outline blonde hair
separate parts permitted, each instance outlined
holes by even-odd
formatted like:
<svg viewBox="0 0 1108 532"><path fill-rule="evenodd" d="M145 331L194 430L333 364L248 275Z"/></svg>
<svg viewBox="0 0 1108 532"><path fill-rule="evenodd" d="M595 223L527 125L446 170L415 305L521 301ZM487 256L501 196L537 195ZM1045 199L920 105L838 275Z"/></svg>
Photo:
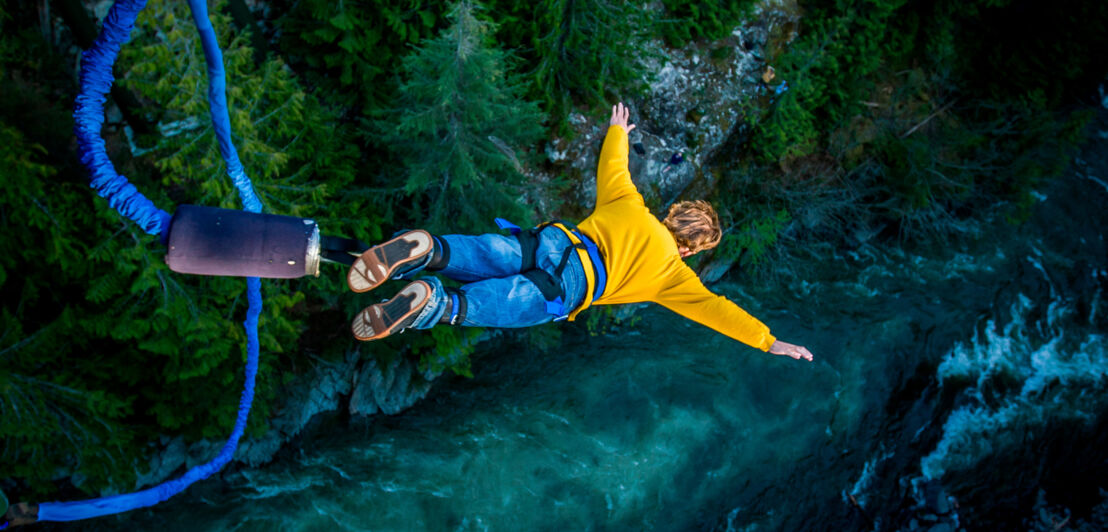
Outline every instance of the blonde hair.
<svg viewBox="0 0 1108 532"><path fill-rule="evenodd" d="M679 246L687 247L692 253L712 249L718 245L722 236L718 215L708 202L701 200L694 201L684 201L676 203L671 206L663 223L671 232Z"/></svg>

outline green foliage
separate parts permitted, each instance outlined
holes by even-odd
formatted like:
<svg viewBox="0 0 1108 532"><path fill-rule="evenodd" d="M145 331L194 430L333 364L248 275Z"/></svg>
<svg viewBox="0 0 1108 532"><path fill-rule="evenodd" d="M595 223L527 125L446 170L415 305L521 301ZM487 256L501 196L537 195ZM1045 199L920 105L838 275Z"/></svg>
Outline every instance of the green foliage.
<svg viewBox="0 0 1108 532"><path fill-rule="evenodd" d="M964 33L965 27L992 27L1005 10L1016 9L1008 2L928 2L909 0L837 0L833 2L801 2L806 11L798 36L780 56L767 58L776 66L778 83L787 83L789 89L776 97L771 89L763 92L758 106L746 111L744 155L755 163L749 171L725 172L719 189L729 211L744 212L757 205L776 205L795 215L802 214L808 235L835 238L883 230L901 235L940 234L958 227L957 216L1010 204L1009 216L1021 217L1037 184L1062 170L1061 164L1080 137L1081 116L1056 111L1059 92L1038 89L1041 80L1024 83L980 66L977 50L994 46L978 32ZM1007 58L1035 72L1038 58L1025 55ZM754 188L742 182L753 173L768 185ZM1007 90L1002 93L989 88L1002 77ZM1093 18L1078 33L1094 26L1096 8L1084 10ZM987 30L988 35L1006 35L1012 28ZM988 82L977 76L978 71L992 71ZM1060 80L1077 80L1079 76L1062 73ZM1078 60L1091 66L1090 56Z"/></svg>
<svg viewBox="0 0 1108 532"><path fill-rule="evenodd" d="M104 484L110 477L126 482L132 470L113 471L119 463L129 464L128 445L134 435L118 421L131 412L128 398L100 382L85 382L62 361L75 355L77 364L90 364L86 352L91 341L72 325L83 322L84 281L95 268L84 259L88 240L106 235L87 226L90 219L88 186L65 178L66 163L50 161L53 149L68 147L70 139L56 139L49 135L73 130L66 109L72 106L72 98L40 88L66 79L59 59L28 30L0 7L0 81L6 88L0 107L0 164L4 165L4 186L0 188L0 221L5 229L0 245L0 389L0 460L9 476L24 479L33 492L49 493L61 465L79 470L93 483Z"/></svg>
<svg viewBox="0 0 1108 532"><path fill-rule="evenodd" d="M565 132L568 115L575 102L590 110L607 105L613 98L626 97L626 92L638 91L643 85L645 28L649 26L646 14L636 2L614 2L610 0L543 0L535 3L490 1L490 18L500 23L496 38L507 46L518 50L526 65L534 65L526 72L531 84L529 97L541 102L552 122Z"/></svg>
<svg viewBox="0 0 1108 532"><path fill-rule="evenodd" d="M563 323L554 321L528 328L524 339L526 343L526 351L530 353L538 353L542 354L553 353L562 345L563 337Z"/></svg>
<svg viewBox="0 0 1108 532"><path fill-rule="evenodd" d="M699 39L715 40L724 37L741 24L742 20L750 14L756 2L752 0L729 0L718 2L700 2L693 0L662 0L666 12L658 23L658 30L670 46L680 47L691 41Z"/></svg>
<svg viewBox="0 0 1108 532"><path fill-rule="evenodd" d="M412 346L420 355L419 370L438 373L447 370L466 377L473 377L471 366L471 356L474 352L478 338L481 334L482 328L435 327L420 338L415 339Z"/></svg>
<svg viewBox="0 0 1108 532"><path fill-rule="evenodd" d="M312 208L337 195L353 181L356 152L344 139L345 129L335 127L338 117L314 98L307 96L280 59L274 58L255 66L247 40L241 35L233 39L229 17L214 14L214 21L225 44L224 61L229 78L227 97L236 145L241 161L254 181L259 197L271 212L299 216L315 216L319 210ZM160 104L162 140L146 155L162 174L162 185L187 190L191 201L234 208L238 203L236 190L229 179L217 179L223 172L223 163L207 119L207 90L179 90L184 86L206 86L206 69L186 7L156 2L147 6L140 17L134 42L122 50L120 63L128 68L120 83L141 96Z"/></svg>
<svg viewBox="0 0 1108 532"><path fill-rule="evenodd" d="M333 104L372 110L390 101L394 93L393 75L409 48L434 34L444 23L445 3L428 0L374 0L363 2L336 2L327 0L276 1L274 10L282 14L276 23L282 31L281 46L297 63L302 62L307 81L324 89L323 96Z"/></svg>
<svg viewBox="0 0 1108 532"><path fill-rule="evenodd" d="M773 162L785 157L797 157L811 154L816 148L813 142L831 127L836 127L863 107L865 98L874 88L872 75L888 62L893 62L911 52L912 40L905 36L914 22L896 16L906 0L837 0L832 7L810 6L811 11L803 20L802 35L781 57L773 58L780 79L788 84L788 91L774 101L766 116L757 118L751 149L764 162Z"/></svg>
<svg viewBox="0 0 1108 532"><path fill-rule="evenodd" d="M480 17L496 25L496 39L502 47L516 51L523 59L512 68L526 77L528 98L540 102L554 123L565 126L568 113L575 102L584 102L587 108L597 108L621 92L642 88L643 40L650 22L638 3L614 2L610 0L545 0L535 3L490 0ZM403 57L446 25L446 3L421 0L374 0L367 2L281 1L274 4L274 11L282 13L276 22L281 31L280 45L296 69L330 101L345 108L355 108L370 114L390 103L399 89L394 73L402 69ZM737 5L721 9L703 8L696 11L713 32L737 12Z"/></svg>
<svg viewBox="0 0 1108 532"><path fill-rule="evenodd" d="M541 12L548 31L537 42L537 61L534 75L536 88L542 96L547 109L556 117L565 117L575 96L585 103L587 109L605 105L618 94L613 89L636 88L641 81L642 67L639 61L642 51L642 35L636 28L643 27L643 14L634 4L601 0L551 0Z"/></svg>
<svg viewBox="0 0 1108 532"><path fill-rule="evenodd" d="M427 40L411 55L405 58L400 93L393 109L379 124L381 136L402 162L404 171L394 173L403 179L403 190L413 201L411 216L433 231L462 231L484 229L494 215L526 221L532 216L518 200L524 191L524 148L538 140L543 132L538 106L521 98L522 88L517 78L509 73L509 56L489 43L493 26L476 18L473 4L462 0L451 13L451 26L436 38Z"/></svg>
<svg viewBox="0 0 1108 532"><path fill-rule="evenodd" d="M816 113L819 107L814 103L823 98L821 90L823 86L817 86L806 79L801 78L790 84L789 89L777 99L764 117L758 112L748 114L747 118L753 130L751 149L759 162L771 163L781 159L802 157L813 153L817 148L822 133Z"/></svg>
<svg viewBox="0 0 1108 532"><path fill-rule="evenodd" d="M724 260L741 261L744 266L760 266L766 258L767 253L777 242L778 238L792 218L789 212L783 208L774 212L767 212L763 217L754 217L750 216L735 230L725 234L716 251L716 257Z"/></svg>
<svg viewBox="0 0 1108 532"><path fill-rule="evenodd" d="M629 316L620 316L617 311L619 307L607 305L591 307L585 312L585 327L590 336L597 336L606 335L623 327L635 327L641 322L642 316L637 314L633 314Z"/></svg>
<svg viewBox="0 0 1108 532"><path fill-rule="evenodd" d="M17 129L0 121L0 161L5 167L5 186L0 188L0 211L6 235L0 242L0 289L4 302L0 317L0 395L0 456L9 476L29 479L33 490L46 491L51 487L49 480L56 474L57 463L49 460L28 460L37 453L67 457L95 482L114 477L112 466L124 458L119 449L130 442L132 435L117 423L129 410L127 399L66 375L51 372L49 363L56 355L50 351L62 343L57 338L73 332L65 327L78 318L68 309L52 319L50 309L43 309L44 300L51 300L50 285L25 283L26 276L41 264L64 260L69 253L84 248L79 243L68 240L57 217L72 214L71 207L55 199L62 190L46 195L45 181L57 174L55 169L42 163L47 152L42 146L29 143Z"/></svg>

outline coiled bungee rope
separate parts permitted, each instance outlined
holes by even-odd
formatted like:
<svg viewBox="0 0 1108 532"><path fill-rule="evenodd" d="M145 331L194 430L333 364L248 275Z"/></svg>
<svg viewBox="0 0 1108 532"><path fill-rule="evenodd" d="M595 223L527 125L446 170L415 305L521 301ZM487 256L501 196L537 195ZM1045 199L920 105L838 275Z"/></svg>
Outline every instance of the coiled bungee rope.
<svg viewBox="0 0 1108 532"><path fill-rule="evenodd" d="M88 168L92 187L123 215L136 223L149 234L164 235L168 230L171 217L138 191L124 176L118 174L105 151L105 143L100 134L104 120L104 101L114 79L112 68L122 45L128 41L137 16L146 4L145 0L117 0L108 13L101 32L91 48L83 53L79 95L76 99L74 117L80 160ZM192 468L181 477L138 492L80 501L39 503L37 521L71 521L118 513L155 505L179 493L192 484L217 472L231 460L245 429L253 398L259 353L257 325L262 303L260 278L250 276L247 280L249 306L244 324L247 336L247 357L244 386L233 431L218 455L208 462ZM245 211L260 213L262 205L244 171L230 136L230 123L225 92L225 75L221 51L209 17L205 0L188 0L199 33L208 67L210 113L216 138L229 175L239 192ZM0 529L7 528L7 522L0 524Z"/></svg>

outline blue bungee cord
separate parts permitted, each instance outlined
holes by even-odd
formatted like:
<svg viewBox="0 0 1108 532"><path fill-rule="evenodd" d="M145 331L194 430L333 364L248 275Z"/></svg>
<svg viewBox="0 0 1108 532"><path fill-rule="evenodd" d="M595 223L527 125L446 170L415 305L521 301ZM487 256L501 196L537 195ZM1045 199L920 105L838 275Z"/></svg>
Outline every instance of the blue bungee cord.
<svg viewBox="0 0 1108 532"><path fill-rule="evenodd" d="M113 81L112 68L122 44L128 40L138 14L147 0L117 0L104 21L102 31L90 49L83 53L79 95L76 99L74 117L80 159L90 172L91 186L123 215L132 220L150 234L164 236L170 225L171 215L157 207L116 171L106 153L104 141L100 135L105 116L103 106ZM247 336L247 357L244 386L233 431L218 455L210 461L192 468L181 477L138 492L73 502L39 503L37 521L71 521L124 512L157 504L179 493L192 484L217 472L231 460L244 431L253 399L259 352L257 325L262 303L259 277L247 277L249 307L244 324ZM230 122L225 93L225 76L221 52L207 10L205 0L188 0L199 33L208 67L210 113L220 152L227 165L227 171L238 190L245 211L255 213L262 212L262 205L242 167L230 136ZM8 522L0 523L0 529L8 528Z"/></svg>

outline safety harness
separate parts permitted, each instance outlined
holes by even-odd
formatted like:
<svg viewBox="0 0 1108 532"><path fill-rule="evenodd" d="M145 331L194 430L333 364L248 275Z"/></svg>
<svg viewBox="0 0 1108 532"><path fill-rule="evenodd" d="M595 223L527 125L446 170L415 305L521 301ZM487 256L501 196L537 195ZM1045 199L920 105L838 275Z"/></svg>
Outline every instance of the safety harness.
<svg viewBox="0 0 1108 532"><path fill-rule="evenodd" d="M602 296L606 285L606 272L598 247L573 224L563 221L548 222L524 231L517 225L502 218L495 218L499 229L508 229L519 242L522 256L521 274L537 286L546 301L546 311L555 317L555 321L564 320L589 306ZM565 233L573 245L565 249L559 262L552 274L537 267L536 258L540 231L549 226L557 227ZM564 293L559 280L572 254L576 250L584 267L586 279L586 292L584 300L580 306L574 309L566 309Z"/></svg>

